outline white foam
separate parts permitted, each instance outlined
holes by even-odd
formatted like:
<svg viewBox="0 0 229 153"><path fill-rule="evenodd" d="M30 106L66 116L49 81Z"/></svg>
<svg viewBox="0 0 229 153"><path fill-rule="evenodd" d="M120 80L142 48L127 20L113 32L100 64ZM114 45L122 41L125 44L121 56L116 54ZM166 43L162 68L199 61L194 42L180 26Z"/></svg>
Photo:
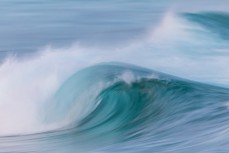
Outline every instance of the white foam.
<svg viewBox="0 0 229 153"><path fill-rule="evenodd" d="M130 71L126 71L123 73L119 76L118 75L118 79L124 81L128 84L130 84L135 81L136 81L136 76Z"/></svg>
<svg viewBox="0 0 229 153"><path fill-rule="evenodd" d="M79 69L96 62L96 57L90 58L90 60L85 60L88 58L87 53L76 45L75 45L70 48L66 49L54 49L49 47L44 49L43 51L34 58L21 61L12 58L8 58L0 67L0 109L1 107L0 116L0 135L10 135L31 133L38 132L52 128L59 128L57 127L53 127L53 125L43 125L39 118L40 114L40 108L43 104L58 88L63 82L67 78L73 73Z"/></svg>

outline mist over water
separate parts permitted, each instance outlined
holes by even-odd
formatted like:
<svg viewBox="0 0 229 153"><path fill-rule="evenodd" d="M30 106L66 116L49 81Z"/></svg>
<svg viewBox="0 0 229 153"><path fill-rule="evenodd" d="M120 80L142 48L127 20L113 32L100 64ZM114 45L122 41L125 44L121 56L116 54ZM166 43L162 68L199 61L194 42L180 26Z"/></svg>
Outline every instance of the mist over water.
<svg viewBox="0 0 229 153"><path fill-rule="evenodd" d="M1 59L0 76L0 152L5 153L20 152L44 152L59 153L88 152L174 152L178 153L189 152L199 152L218 153L229 151L228 138L229 71L227 67L229 60L228 52L229 28L229 15L226 1L217 2L209 0L208 3L195 1L186 3L180 1L168 2L163 0L159 2L151 1L69 1L26 1L2 0L0 4L0 52Z"/></svg>

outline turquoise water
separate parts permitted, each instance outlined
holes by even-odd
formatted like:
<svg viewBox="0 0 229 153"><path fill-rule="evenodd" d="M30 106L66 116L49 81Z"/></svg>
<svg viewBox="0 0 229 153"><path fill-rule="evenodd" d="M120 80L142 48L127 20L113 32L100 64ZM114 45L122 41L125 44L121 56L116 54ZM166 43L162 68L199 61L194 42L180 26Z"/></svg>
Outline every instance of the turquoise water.
<svg viewBox="0 0 229 153"><path fill-rule="evenodd" d="M113 0L109 1L100 0L96 1L66 0L51 1L1 0L0 5L0 109L0 153L74 153L78 152L99 153L150 153L155 152L166 153L170 152L179 153L229 153L229 71L227 67L229 60L228 48L229 32L229 17L227 1L216 2L212 0L201 2L196 1L188 2L177 1L169 2L164 0L156 1Z"/></svg>

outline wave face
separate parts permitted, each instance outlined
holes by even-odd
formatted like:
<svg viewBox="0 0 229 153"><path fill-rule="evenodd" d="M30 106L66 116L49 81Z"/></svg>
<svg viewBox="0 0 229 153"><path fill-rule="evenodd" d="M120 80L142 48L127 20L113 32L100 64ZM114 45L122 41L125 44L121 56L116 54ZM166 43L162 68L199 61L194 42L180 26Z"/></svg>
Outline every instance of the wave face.
<svg viewBox="0 0 229 153"><path fill-rule="evenodd" d="M77 152L100 153L148 153L155 152L166 153L170 152L179 153L229 153L229 71L228 67L229 53L229 16L227 6L217 5L212 0L206 8L199 8L203 2L193 2L188 6L179 2L172 4L163 0L157 4L145 1L133 2L126 0L121 5L115 1L87 2L66 0L65 3L58 1L55 5L50 2L24 2L25 5L13 5L14 0L0 2L6 9L1 10L7 14L0 23L0 57L1 61L0 72L0 153L73 153ZM47 44L55 44L36 51L31 51ZM5 23L11 23L8 28ZM7 9L9 6L16 9ZM19 35L24 37L17 39ZM68 44L77 41L70 46ZM30 44L26 48L26 42Z"/></svg>
<svg viewBox="0 0 229 153"><path fill-rule="evenodd" d="M44 113L40 119L41 124L55 124L59 123L59 127L50 131L44 131L40 133L36 133L24 135L7 136L1 137L1 152L31 152L35 150L39 152L62 152L87 151L96 150L105 145L109 147L101 151L110 152L109 149L118 152L122 152L127 149L131 152L146 152L154 150L161 152L166 152L172 149L176 149L181 152L187 152L191 150L208 151L220 151L223 147L227 147L227 141L229 141L227 133L228 117L228 101L229 91L228 89L190 81L136 66L118 63L105 63L83 69L73 75L63 83L52 97L42 107Z"/></svg>
<svg viewBox="0 0 229 153"><path fill-rule="evenodd" d="M184 14L184 17L203 26L211 31L215 33L223 39L224 39L228 40L229 32L228 34L229 24L229 15L228 13L216 12L206 12L202 13L188 13Z"/></svg>

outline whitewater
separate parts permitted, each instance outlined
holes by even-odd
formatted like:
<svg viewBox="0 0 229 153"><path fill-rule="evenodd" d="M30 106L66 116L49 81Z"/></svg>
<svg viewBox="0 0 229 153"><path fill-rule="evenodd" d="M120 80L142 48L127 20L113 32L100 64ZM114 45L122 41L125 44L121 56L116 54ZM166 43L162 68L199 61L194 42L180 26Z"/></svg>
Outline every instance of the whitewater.
<svg viewBox="0 0 229 153"><path fill-rule="evenodd" d="M149 153L156 152L165 153L170 152L181 153L188 152L225 153L229 151L229 72L228 68L229 56L228 52L229 28L229 14L223 1L218 5L211 0L204 9L198 6L205 3L194 2L187 5L179 0L175 3L161 1L160 5L152 2L134 2L126 0L119 4L113 1L99 5L103 2L87 2L75 1L59 2L53 5L54 2L40 2L34 3L24 1L24 4L17 4L13 1L2 1L2 7L8 18L3 17L6 24L12 22L9 17L13 19L20 18L30 21L34 21L35 29L32 22L27 25L27 31L20 26L23 22L19 20L13 20L17 24L9 26L1 25L0 36L1 63L0 68L0 153L71 153L80 152L103 153L114 152ZM15 30L18 35L25 34L19 40L14 34ZM45 19L34 20L36 15ZM48 34L44 37L38 34L43 32ZM121 12L126 15L113 15ZM54 15L45 17L46 13ZM152 10L155 11L149 20ZM28 32L35 35L26 35ZM61 12L55 16L56 11ZM65 26L70 28L62 30ZM104 15L107 10L108 16ZM74 11L78 12L73 16Z"/></svg>

